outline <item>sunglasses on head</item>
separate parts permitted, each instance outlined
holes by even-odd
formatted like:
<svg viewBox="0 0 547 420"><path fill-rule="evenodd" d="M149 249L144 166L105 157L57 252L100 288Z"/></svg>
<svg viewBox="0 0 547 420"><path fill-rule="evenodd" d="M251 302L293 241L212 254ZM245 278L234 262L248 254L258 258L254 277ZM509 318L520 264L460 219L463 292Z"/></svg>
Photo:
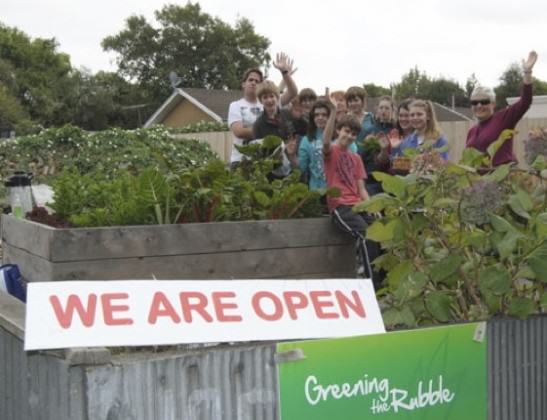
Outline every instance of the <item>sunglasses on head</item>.
<svg viewBox="0 0 547 420"><path fill-rule="evenodd" d="M483 106L488 105L492 102L491 101L490 99L484 99L480 100L471 100L470 102L472 106L483 105Z"/></svg>

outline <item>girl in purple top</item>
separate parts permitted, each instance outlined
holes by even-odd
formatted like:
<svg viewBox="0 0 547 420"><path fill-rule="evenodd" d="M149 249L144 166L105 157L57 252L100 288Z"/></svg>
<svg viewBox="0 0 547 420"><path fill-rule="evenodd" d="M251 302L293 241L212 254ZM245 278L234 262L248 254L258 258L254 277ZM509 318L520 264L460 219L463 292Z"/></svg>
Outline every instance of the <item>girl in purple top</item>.
<svg viewBox="0 0 547 420"><path fill-rule="evenodd" d="M494 113L495 101L495 95L493 89L477 86L473 91L471 97L471 108L474 115L478 119L478 124L472 127L467 134L466 147L472 147L484 153L486 152L489 145L498 139L503 130L508 129L514 129L516 125L531 105L532 99L532 70L537 58L537 52L531 51L527 59L522 61L523 75L523 86L520 99L512 105ZM517 162L516 158L513 152L513 138L510 138L503 144L494 156L492 160L492 166L494 167L511 162Z"/></svg>

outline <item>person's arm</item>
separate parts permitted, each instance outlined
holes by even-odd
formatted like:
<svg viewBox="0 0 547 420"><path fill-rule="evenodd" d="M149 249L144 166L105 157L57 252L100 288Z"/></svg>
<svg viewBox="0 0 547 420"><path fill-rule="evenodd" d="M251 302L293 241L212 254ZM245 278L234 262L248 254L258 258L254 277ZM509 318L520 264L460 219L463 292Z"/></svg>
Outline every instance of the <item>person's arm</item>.
<svg viewBox="0 0 547 420"><path fill-rule="evenodd" d="M253 140L253 132L252 127L245 127L243 124L243 118L240 107L237 101L230 103L228 114L228 124L232 133L234 136L243 140Z"/></svg>
<svg viewBox="0 0 547 420"><path fill-rule="evenodd" d="M325 127L323 135L323 153L326 157L330 154L332 138L334 133L336 113L336 110L331 107L330 114Z"/></svg>
<svg viewBox="0 0 547 420"><path fill-rule="evenodd" d="M292 138L290 138L287 142L285 146L285 153L291 165L291 169L295 169L299 168L298 154L298 142L296 137Z"/></svg>
<svg viewBox="0 0 547 420"><path fill-rule="evenodd" d="M377 164L384 170L389 169L390 159L391 148L389 138L385 135L380 135L379 140L380 148L381 148L379 152L375 158Z"/></svg>
<svg viewBox="0 0 547 420"><path fill-rule="evenodd" d="M514 103L505 109L502 120L504 128L513 128L520 120L530 107L533 99L533 83L532 70L537 60L537 54L535 51L531 51L527 59L522 61L523 77L523 84L520 98Z"/></svg>
<svg viewBox="0 0 547 420"><path fill-rule="evenodd" d="M524 84L532 84L533 82L532 74L532 70L537 60L538 55L535 51L531 51L529 54L527 59L522 61L523 76L523 80Z"/></svg>
<svg viewBox="0 0 547 420"><path fill-rule="evenodd" d="M367 190L366 192L364 181L363 179L359 179L358 181L357 179L359 193L362 200L365 201L369 200L369 196Z"/></svg>
<svg viewBox="0 0 547 420"><path fill-rule="evenodd" d="M233 123L230 127L231 130L234 135L235 136L245 141L249 141L255 139L253 129L252 127L244 127L242 121L238 121Z"/></svg>
<svg viewBox="0 0 547 420"><path fill-rule="evenodd" d="M293 72L293 61L284 53L280 53L276 55L276 59L273 66L281 72L282 76L286 89L281 96L280 101L281 106L287 105L298 93L298 89L291 75Z"/></svg>

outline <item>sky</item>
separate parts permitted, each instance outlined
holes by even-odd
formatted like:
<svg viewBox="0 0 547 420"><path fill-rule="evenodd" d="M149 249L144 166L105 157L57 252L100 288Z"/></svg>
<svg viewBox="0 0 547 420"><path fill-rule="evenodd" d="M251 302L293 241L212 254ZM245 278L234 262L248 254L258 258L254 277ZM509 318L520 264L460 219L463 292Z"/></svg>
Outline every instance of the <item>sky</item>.
<svg viewBox="0 0 547 420"><path fill-rule="evenodd" d="M232 25L241 17L247 18L255 25L255 31L271 40L270 54L283 51L292 57L298 70L294 76L299 87L311 87L319 93L327 87L333 90L369 83L386 86L399 81L403 75L416 66L430 76L452 78L463 85L473 72L481 85L497 86L501 74L513 62L520 62L534 48L539 56L533 75L547 81L547 2L543 0L416 0L406 1L384 0L380 1L362 0L277 0L268 2L243 0L199 0L202 10ZM104 52L100 46L101 40L122 30L128 17L132 15L144 15L149 22L154 22L154 12L167 4L185 5L187 1L141 0L0 0L0 21L5 25L18 28L32 37L55 38L59 44L58 51L70 54L72 66L86 68L93 72L101 70L116 71L116 54ZM273 80L280 79L278 72L270 71Z"/></svg>

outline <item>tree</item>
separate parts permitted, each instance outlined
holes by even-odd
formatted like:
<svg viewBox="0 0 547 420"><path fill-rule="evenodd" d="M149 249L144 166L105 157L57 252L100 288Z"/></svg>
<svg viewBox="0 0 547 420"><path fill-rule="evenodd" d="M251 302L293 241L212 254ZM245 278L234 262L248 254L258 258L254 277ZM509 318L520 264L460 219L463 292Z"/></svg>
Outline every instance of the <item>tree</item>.
<svg viewBox="0 0 547 420"><path fill-rule="evenodd" d="M399 100L411 97L430 100L450 107L453 104L457 106L467 106L467 101L466 92L456 81L442 77L438 78L431 78L424 72L422 72L416 67L403 75L400 82L394 85L396 96Z"/></svg>
<svg viewBox="0 0 547 420"><path fill-rule="evenodd" d="M0 23L0 50L2 54L0 60L0 80L11 96L17 99L23 108L33 120L45 126L54 125L56 113L63 105L59 98L62 91L61 87L68 76L71 69L69 55L57 52L57 44L55 39L45 39L37 38L32 40L27 35L15 28L8 27Z"/></svg>
<svg viewBox="0 0 547 420"><path fill-rule="evenodd" d="M267 65L271 59L267 51L270 44L268 39L255 33L253 24L245 18L239 19L233 27L219 19L201 11L200 4L189 3L184 6L168 5L154 13L159 26L154 28L143 16L132 16L127 19L125 29L115 35L105 38L102 43L103 50L116 52L118 56L117 61L119 74L143 87L153 101L160 103L171 92L168 76L171 71L175 71L181 79L181 86L223 89L239 89L241 85L241 76L247 68Z"/></svg>
<svg viewBox="0 0 547 420"><path fill-rule="evenodd" d="M391 96L391 89L378 85L376 85L373 83L367 83L369 84L364 84L363 86L367 93L367 96L372 97Z"/></svg>
<svg viewBox="0 0 547 420"><path fill-rule="evenodd" d="M411 97L419 97L423 99L426 99L423 94L430 89L428 87L430 80L425 72L422 72L416 67L409 70L409 72L403 75L400 82L394 85L395 92L397 99L403 99Z"/></svg>
<svg viewBox="0 0 547 420"><path fill-rule="evenodd" d="M516 97L520 95L523 81L522 71L519 65L515 62L510 65L503 73L500 78L500 84L494 89L496 94L496 103L497 107L504 107L508 105L506 99L509 97Z"/></svg>

